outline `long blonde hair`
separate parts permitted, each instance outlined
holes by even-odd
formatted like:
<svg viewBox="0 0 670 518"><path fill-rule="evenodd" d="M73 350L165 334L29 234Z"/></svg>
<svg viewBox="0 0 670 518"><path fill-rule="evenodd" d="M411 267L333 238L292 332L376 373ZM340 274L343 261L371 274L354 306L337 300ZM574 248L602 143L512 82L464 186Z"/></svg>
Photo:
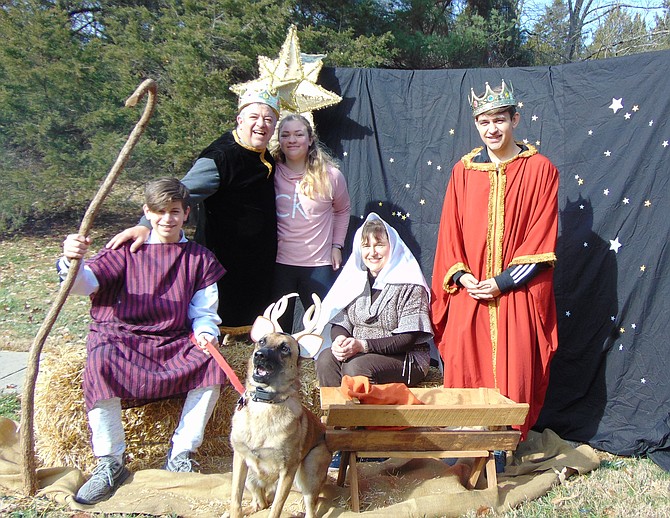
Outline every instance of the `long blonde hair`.
<svg viewBox="0 0 670 518"><path fill-rule="evenodd" d="M300 192L311 199L318 197L326 199L332 199L333 195L333 190L328 171L329 166L336 166L334 158L322 147L315 131L310 123L304 116L297 114L289 114L281 120L278 127L277 134L280 135L284 124L290 121L298 121L304 125L307 131L311 143L308 149L305 173L300 183ZM272 154L277 161L285 163L286 158L278 143Z"/></svg>

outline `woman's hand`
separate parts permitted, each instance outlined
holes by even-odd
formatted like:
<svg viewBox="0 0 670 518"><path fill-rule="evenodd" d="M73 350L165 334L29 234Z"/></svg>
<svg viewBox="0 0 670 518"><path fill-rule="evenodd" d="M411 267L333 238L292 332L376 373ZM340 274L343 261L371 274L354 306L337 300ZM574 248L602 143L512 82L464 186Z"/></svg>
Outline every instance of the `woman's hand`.
<svg viewBox="0 0 670 518"><path fill-rule="evenodd" d="M332 247L331 252L331 264L334 271L336 271L341 267L342 261L342 251L341 249L336 247Z"/></svg>
<svg viewBox="0 0 670 518"><path fill-rule="evenodd" d="M333 356L339 361L343 362L360 353L364 352L363 341L351 337L347 337L343 335L338 335L333 341L331 348Z"/></svg>

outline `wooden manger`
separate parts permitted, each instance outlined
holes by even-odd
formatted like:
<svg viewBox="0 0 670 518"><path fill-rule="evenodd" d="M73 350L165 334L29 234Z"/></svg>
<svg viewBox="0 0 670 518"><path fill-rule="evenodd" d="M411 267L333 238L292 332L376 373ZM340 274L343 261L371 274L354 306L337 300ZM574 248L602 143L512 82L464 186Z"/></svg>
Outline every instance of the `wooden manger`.
<svg viewBox="0 0 670 518"><path fill-rule="evenodd" d="M415 388L409 390L425 404L421 405L365 405L345 398L338 387L322 387L320 391L321 407L324 412L323 421L327 425L326 442L331 451L341 451L341 459L337 483L343 487L348 467L351 492L351 507L354 512L360 512L357 460L362 457L423 458L474 458L473 468L467 483L468 489L473 489L481 477L485 475L488 488L495 488L497 484L494 450L515 451L521 432L509 429L510 425L522 425L528 412L529 404L518 404L501 395L497 389L475 389ZM406 427L403 429L372 429L368 427Z"/></svg>

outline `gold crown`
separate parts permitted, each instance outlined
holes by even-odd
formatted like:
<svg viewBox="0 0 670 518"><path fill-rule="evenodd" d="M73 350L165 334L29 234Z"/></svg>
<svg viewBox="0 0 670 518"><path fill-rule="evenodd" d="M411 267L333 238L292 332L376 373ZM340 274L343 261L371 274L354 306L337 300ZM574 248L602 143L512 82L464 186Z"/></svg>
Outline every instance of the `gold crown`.
<svg viewBox="0 0 670 518"><path fill-rule="evenodd" d="M507 106L515 106L516 102L513 95L513 88L511 82L508 88L503 78L500 91L496 92L490 88L488 81L485 83L486 87L484 94L479 98L471 87L471 94L468 98L474 117L476 117L480 114L491 110Z"/></svg>

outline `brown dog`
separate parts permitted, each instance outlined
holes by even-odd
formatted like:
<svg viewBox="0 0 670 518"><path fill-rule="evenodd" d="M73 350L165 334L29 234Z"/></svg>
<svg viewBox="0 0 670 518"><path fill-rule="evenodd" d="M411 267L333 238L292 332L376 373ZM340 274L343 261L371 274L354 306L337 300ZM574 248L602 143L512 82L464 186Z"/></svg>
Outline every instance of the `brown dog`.
<svg viewBox="0 0 670 518"><path fill-rule="evenodd" d="M325 444L325 427L314 414L302 405L299 394L299 356L313 356L321 344L321 337L304 333L294 336L274 330L279 328L276 321L279 316L274 313L274 318L258 317L250 334L256 345L248 364L246 391L240 400L232 419L231 444L234 451L230 517L235 518L242 516L242 498L245 485L252 497L251 513L267 508L272 499L270 518L278 518L294 482L303 495L307 518L315 516L318 497L326 478L331 455ZM304 319L306 323L314 312L312 307ZM282 307L281 300L276 306Z"/></svg>

